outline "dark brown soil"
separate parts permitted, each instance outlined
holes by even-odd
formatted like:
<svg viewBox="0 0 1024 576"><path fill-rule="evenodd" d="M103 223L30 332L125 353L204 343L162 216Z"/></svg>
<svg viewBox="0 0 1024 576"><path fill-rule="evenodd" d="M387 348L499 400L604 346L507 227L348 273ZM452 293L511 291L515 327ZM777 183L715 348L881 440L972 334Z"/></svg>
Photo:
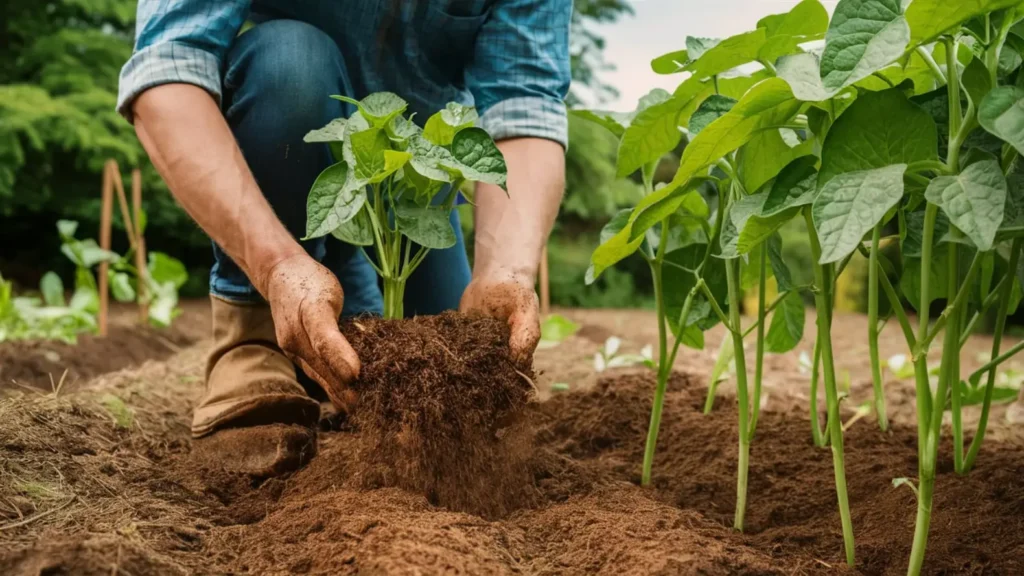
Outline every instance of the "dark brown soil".
<svg viewBox="0 0 1024 576"><path fill-rule="evenodd" d="M527 367L516 367L510 357L508 325L493 318L449 312L436 316L421 316L409 320L391 321L368 317L346 323L341 327L362 360L361 376L355 386L360 400L351 420L360 433L358 461L363 467L357 472L366 487L395 486L426 495L431 502L451 509L489 516L501 515L529 495L522 493L529 480L524 463L529 453L529 439L521 417L535 390ZM477 481L481 478L495 479L485 486Z"/></svg>
<svg viewBox="0 0 1024 576"><path fill-rule="evenodd" d="M75 344L52 341L29 340L0 343L0 390L18 387L28 387L49 392L64 378L62 390L69 391L98 375L138 365L147 360L161 360L196 342L208 329L208 303L196 301L184 303L189 311L168 328L162 329L139 325L134 322L135 309L123 307L116 309L117 318L113 318L106 338L90 334L79 335Z"/></svg>
<svg viewBox="0 0 1024 576"><path fill-rule="evenodd" d="M752 451L746 534L730 531L735 499L736 432L734 399L723 395L710 416L702 415L704 379L678 374L670 383L651 490L637 486L654 380L644 371L602 377L591 390L558 394L546 402L527 405L525 421L533 432L533 449L526 462L525 498L490 519L438 505L436 494L394 487L366 489L362 459L370 431L350 428L320 434L320 452L310 465L290 477L260 482L196 467L188 453L188 411L200 384L187 378L201 371L203 354L193 348L164 364L148 363L141 370L98 381L96 395L118 394L137 413L129 429L115 427L106 409L86 392L70 398L40 397L0 401L0 574L97 574L291 574L695 574L710 575L827 574L904 574L917 504L908 487L892 488L892 478L916 475L916 442L912 422L897 420L892 433L883 434L864 419L846 433L847 475L857 546L857 569L845 569L830 450L812 447L805 404L776 400L762 416ZM953 474L949 442L943 447L925 574L1024 574L1024 449L1011 442L986 442L973 472L965 478ZM464 481L478 494L509 481L482 471ZM455 358L464 349L444 340ZM375 362L364 354L364 370Z"/></svg>

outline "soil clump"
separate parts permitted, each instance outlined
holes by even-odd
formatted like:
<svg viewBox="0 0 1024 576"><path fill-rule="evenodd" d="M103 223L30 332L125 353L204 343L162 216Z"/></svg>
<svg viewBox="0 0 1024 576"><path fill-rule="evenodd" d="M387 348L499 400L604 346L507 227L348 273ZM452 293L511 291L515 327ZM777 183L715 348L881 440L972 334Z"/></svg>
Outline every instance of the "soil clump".
<svg viewBox="0 0 1024 576"><path fill-rule="evenodd" d="M522 504L529 478L525 462L531 451L528 429L523 418L527 404L534 396L531 366L516 366L509 350L509 329L506 323L484 316L447 312L440 315L393 321L368 316L343 323L342 329L363 362L359 380L353 385L360 400L350 419L360 436L360 448L355 460L363 466L356 473L367 488L394 486L425 495L432 504L495 518Z"/></svg>

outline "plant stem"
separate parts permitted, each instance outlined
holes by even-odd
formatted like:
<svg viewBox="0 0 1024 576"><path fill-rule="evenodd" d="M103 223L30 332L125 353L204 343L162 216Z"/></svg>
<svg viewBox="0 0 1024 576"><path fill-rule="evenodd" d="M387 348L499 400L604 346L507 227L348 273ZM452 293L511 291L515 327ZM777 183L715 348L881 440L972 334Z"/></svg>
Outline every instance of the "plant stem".
<svg viewBox="0 0 1024 576"><path fill-rule="evenodd" d="M659 336L659 350L657 379L648 434L645 446L645 453L643 463L641 484L647 487L650 483L654 456L668 378L671 373L671 367L668 363L667 340L667 323L663 279L663 269L662 265L668 239L669 222L667 218L661 223L661 232L659 244L655 257L648 260L653 280ZM650 182L645 168L645 184Z"/></svg>
<svg viewBox="0 0 1024 576"><path fill-rule="evenodd" d="M934 231L938 207L930 203L926 207L924 220L921 265L920 291L918 305L918 328L917 349L921 349L921 344L928 338L930 298L930 272L934 238ZM927 437L932 409L932 401L927 362L927 347L923 347L923 352L914 356L918 426L919 450L919 461L924 459L924 441Z"/></svg>
<svg viewBox="0 0 1024 576"><path fill-rule="evenodd" d="M943 344L942 373L939 378L945 378L947 388L951 393L951 410L954 447L954 461L956 471L963 468L963 436L959 363L959 330L961 326L960 315L962 306L954 302L953 307L945 317L949 318ZM947 294L949 298L958 291L959 277L959 250L957 244L950 244L947 271ZM945 406L945 396L937 396L934 410L943 411ZM971 281L969 277L962 291L966 293Z"/></svg>
<svg viewBox="0 0 1024 576"><path fill-rule="evenodd" d="M879 303L879 268L878 259L881 230L881 224L877 224L873 230L869 264L868 295L868 338L870 359L872 371L875 408L880 428L884 431L888 430L888 423L879 352L879 329L878 325Z"/></svg>
<svg viewBox="0 0 1024 576"><path fill-rule="evenodd" d="M749 436L748 441L753 441L759 417L762 382L765 341L766 297L767 271L767 241L761 243L760 250L758 315L755 365L754 388L751 419L749 426Z"/></svg>
<svg viewBox="0 0 1024 576"><path fill-rule="evenodd" d="M839 402L835 376L835 369L831 337L831 286L827 282L824 266L820 264L821 248L813 223L809 209L804 209L809 238L811 243L815 280L821 288L815 293L819 341L821 345L821 353L824 372L824 382L828 412L828 426L833 457L836 490L841 519L847 564L853 566L855 562L854 549L854 539L846 483L842 423L839 413Z"/></svg>
<svg viewBox="0 0 1024 576"><path fill-rule="evenodd" d="M962 308L967 300L973 286L974 279L980 269L984 254L979 252L975 256L966 276L963 284L935 323L924 340L918 342L918 346L914 351L915 356L922 354L926 354L930 344L940 331L944 329L950 320L953 310ZM959 266L958 254L956 248L957 244L953 243L950 247L950 264L954 263Z"/></svg>
<svg viewBox="0 0 1024 576"><path fill-rule="evenodd" d="M959 135L964 119L962 112L962 104L960 94L960 82L959 78L957 54L958 43L955 38L946 37L945 41L948 79L947 88L949 99L949 134L953 136ZM953 138L950 143L948 152L947 167L954 171L958 170L960 147L961 141L952 141L957 139Z"/></svg>
<svg viewBox="0 0 1024 576"><path fill-rule="evenodd" d="M1017 237L1012 244L1008 270L999 289L999 306L992 346L992 363L1001 358L998 356L1001 345L1001 340L1005 329L1009 304L1012 295L1013 277L1020 260L1023 239ZM978 425L977 431L972 441L962 467L958 472L962 474L968 473L973 467L985 435L988 421L995 381L997 363L993 364L989 370L981 414ZM989 366L987 365L974 373L980 375Z"/></svg>
<svg viewBox="0 0 1024 576"><path fill-rule="evenodd" d="M404 317L404 293L405 281L397 278L383 277L383 284L384 308L384 319L400 319Z"/></svg>
<svg viewBox="0 0 1024 576"><path fill-rule="evenodd" d="M820 422L818 407L817 397L820 374L821 349L820 344L820 336L816 336L813 351L810 398L810 414L812 437L815 446L822 447L826 446L826 440Z"/></svg>
<svg viewBox="0 0 1024 576"><path fill-rule="evenodd" d="M885 293L892 309L896 316L903 332L909 348L912 351L916 349L916 344L917 340L914 333L902 304L900 297L893 286L881 264L881 259L884 257L879 253L879 258L876 264L878 268L878 273L877 277L880 285ZM865 251L864 253L866 257L871 257Z"/></svg>
<svg viewBox="0 0 1024 576"><path fill-rule="evenodd" d="M940 84L946 84L947 79L945 74L929 52L923 47L919 46L916 50L919 56L923 59L930 70Z"/></svg>
<svg viewBox="0 0 1024 576"><path fill-rule="evenodd" d="M749 404L745 358L741 329L740 307L739 266L739 258L725 261L728 290L729 312L729 320L726 324L732 335L733 341L737 391L739 432L736 508L734 518L734 528L739 531L743 531L746 504L749 462Z"/></svg>

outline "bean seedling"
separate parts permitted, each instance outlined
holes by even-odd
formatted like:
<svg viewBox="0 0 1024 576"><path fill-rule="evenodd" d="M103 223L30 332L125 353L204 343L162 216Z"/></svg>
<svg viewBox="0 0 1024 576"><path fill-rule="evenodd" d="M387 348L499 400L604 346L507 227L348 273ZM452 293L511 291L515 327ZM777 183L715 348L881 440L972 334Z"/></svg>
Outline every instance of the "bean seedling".
<svg viewBox="0 0 1024 576"><path fill-rule="evenodd" d="M402 318L405 283L431 250L451 248L458 241L450 217L461 186L467 182L487 183L505 188L507 170L502 154L486 131L474 126L478 114L473 108L454 103L430 117L423 129L404 116L408 103L392 92L372 93L360 102L344 96L331 96L357 107L349 118L339 118L305 136L305 142L329 144L336 162L321 173L310 190L307 203L306 239L331 235L347 243L361 247L370 263L383 280L384 318ZM372 255L365 250L372 246Z"/></svg>

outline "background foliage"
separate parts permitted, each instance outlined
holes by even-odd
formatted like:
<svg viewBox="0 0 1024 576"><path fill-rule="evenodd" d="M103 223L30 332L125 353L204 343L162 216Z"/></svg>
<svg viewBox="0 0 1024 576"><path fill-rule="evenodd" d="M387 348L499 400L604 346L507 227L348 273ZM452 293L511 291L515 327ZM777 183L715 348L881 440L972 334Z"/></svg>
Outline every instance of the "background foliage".
<svg viewBox="0 0 1024 576"><path fill-rule="evenodd" d="M60 254L60 239L51 232L58 218L79 220L81 237L95 237L98 227L100 178L103 164L109 157L117 160L127 181L131 168L142 168L148 246L183 260L190 270L190 285L183 289L184 295L201 296L211 256L206 237L177 206L146 158L130 125L114 111L119 70L131 53L136 2L132 0L5 0L0 3L0 243L6 248L0 256L0 270L23 286L35 286L45 270L58 270L67 280L74 276L72 267ZM552 294L556 305L627 306L637 303L635 291L650 294L649 280L641 266L614 273L595 286L585 287L582 279L601 226L619 209L633 204L640 194L637 182L616 178L616 141L598 127L573 119L570 125L566 195L562 216L551 242ZM570 105L586 97L592 104L616 96L614 88L601 82L600 73L609 67L602 56L605 41L588 24L613 22L633 14L628 0L576 0L572 44L573 83ZM125 251L123 234L114 234L114 250ZM115 226L122 227L115 209Z"/></svg>

